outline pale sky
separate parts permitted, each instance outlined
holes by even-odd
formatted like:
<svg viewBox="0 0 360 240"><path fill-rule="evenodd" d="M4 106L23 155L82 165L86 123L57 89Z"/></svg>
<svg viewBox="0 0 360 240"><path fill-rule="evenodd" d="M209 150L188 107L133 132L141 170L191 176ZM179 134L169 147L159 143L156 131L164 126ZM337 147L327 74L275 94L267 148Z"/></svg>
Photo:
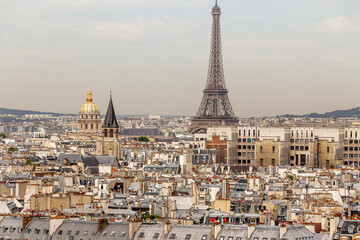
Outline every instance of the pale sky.
<svg viewBox="0 0 360 240"><path fill-rule="evenodd" d="M68 113L77 113L84 101L90 80L95 102L100 107L101 113L105 114L111 89L117 114L144 114L195 115L199 106L206 81L210 45L212 0L0 0L0 80L1 86L0 107ZM222 11L222 34L225 77L230 99L237 117L262 116L289 113L297 114L345 109L360 106L360 0L218 0Z"/></svg>

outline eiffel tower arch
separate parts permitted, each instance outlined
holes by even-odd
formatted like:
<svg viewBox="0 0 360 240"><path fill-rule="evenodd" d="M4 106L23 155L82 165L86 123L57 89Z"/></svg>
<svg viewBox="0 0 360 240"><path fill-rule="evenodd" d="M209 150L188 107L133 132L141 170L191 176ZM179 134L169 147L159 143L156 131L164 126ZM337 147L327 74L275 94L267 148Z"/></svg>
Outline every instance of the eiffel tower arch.
<svg viewBox="0 0 360 240"><path fill-rule="evenodd" d="M203 91L203 97L196 115L192 120L188 130L189 133L195 133L205 131L208 127L221 126L237 126L240 120L235 116L228 95L228 91L226 88L223 67L220 22L221 10L216 1L216 3L212 10L213 21L212 26L211 47L208 73L206 85Z"/></svg>

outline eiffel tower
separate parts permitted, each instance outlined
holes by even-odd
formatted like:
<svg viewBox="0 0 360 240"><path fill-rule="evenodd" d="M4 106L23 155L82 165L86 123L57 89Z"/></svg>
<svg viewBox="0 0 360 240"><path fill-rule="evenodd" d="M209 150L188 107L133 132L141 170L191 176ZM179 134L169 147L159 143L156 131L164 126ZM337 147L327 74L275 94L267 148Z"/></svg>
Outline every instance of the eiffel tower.
<svg viewBox="0 0 360 240"><path fill-rule="evenodd" d="M209 65L207 80L205 89L203 91L203 97L200 106L196 115L192 120L188 130L189 133L193 133L204 132L208 127L221 126L223 125L228 126L236 126L240 122L234 113L228 96L228 91L226 88L223 67L222 55L220 21L221 10L216 1L215 5L212 9L213 22L212 29L211 47Z"/></svg>

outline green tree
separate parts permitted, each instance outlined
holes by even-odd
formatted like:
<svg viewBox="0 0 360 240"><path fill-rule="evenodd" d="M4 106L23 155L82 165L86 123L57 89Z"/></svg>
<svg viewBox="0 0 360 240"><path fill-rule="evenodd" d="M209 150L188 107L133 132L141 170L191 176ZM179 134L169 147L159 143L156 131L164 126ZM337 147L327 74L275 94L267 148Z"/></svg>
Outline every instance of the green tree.
<svg viewBox="0 0 360 240"><path fill-rule="evenodd" d="M199 223L202 224L204 223L204 216L203 216L199 219Z"/></svg>
<svg viewBox="0 0 360 240"><path fill-rule="evenodd" d="M7 136L3 133L1 133L0 136L0 138L7 138Z"/></svg>
<svg viewBox="0 0 360 240"><path fill-rule="evenodd" d="M18 148L11 147L8 149L10 152L14 152L19 151Z"/></svg>
<svg viewBox="0 0 360 240"><path fill-rule="evenodd" d="M151 218L151 222L152 221L156 219L158 219L162 218L158 215L152 214L145 214L141 217L145 220L149 218L150 220Z"/></svg>
<svg viewBox="0 0 360 240"><path fill-rule="evenodd" d="M138 141L143 142L149 142L150 141L148 137L142 136L138 138Z"/></svg>
<svg viewBox="0 0 360 240"><path fill-rule="evenodd" d="M28 159L27 158L26 163L27 165L31 165L32 163L32 161Z"/></svg>

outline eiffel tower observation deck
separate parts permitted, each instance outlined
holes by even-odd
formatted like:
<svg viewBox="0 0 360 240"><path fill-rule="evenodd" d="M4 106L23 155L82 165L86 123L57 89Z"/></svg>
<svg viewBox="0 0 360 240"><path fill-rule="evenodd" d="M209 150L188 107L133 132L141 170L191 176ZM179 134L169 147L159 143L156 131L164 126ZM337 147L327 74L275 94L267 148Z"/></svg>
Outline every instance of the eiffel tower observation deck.
<svg viewBox="0 0 360 240"><path fill-rule="evenodd" d="M208 127L223 126L238 126L239 120L234 114L228 95L228 91L226 88L223 67L220 22L221 10L216 1L215 5L212 9L213 23L212 28L211 47L208 73L206 85L205 89L203 91L203 97L196 115L192 120L188 130L189 133L205 132Z"/></svg>

